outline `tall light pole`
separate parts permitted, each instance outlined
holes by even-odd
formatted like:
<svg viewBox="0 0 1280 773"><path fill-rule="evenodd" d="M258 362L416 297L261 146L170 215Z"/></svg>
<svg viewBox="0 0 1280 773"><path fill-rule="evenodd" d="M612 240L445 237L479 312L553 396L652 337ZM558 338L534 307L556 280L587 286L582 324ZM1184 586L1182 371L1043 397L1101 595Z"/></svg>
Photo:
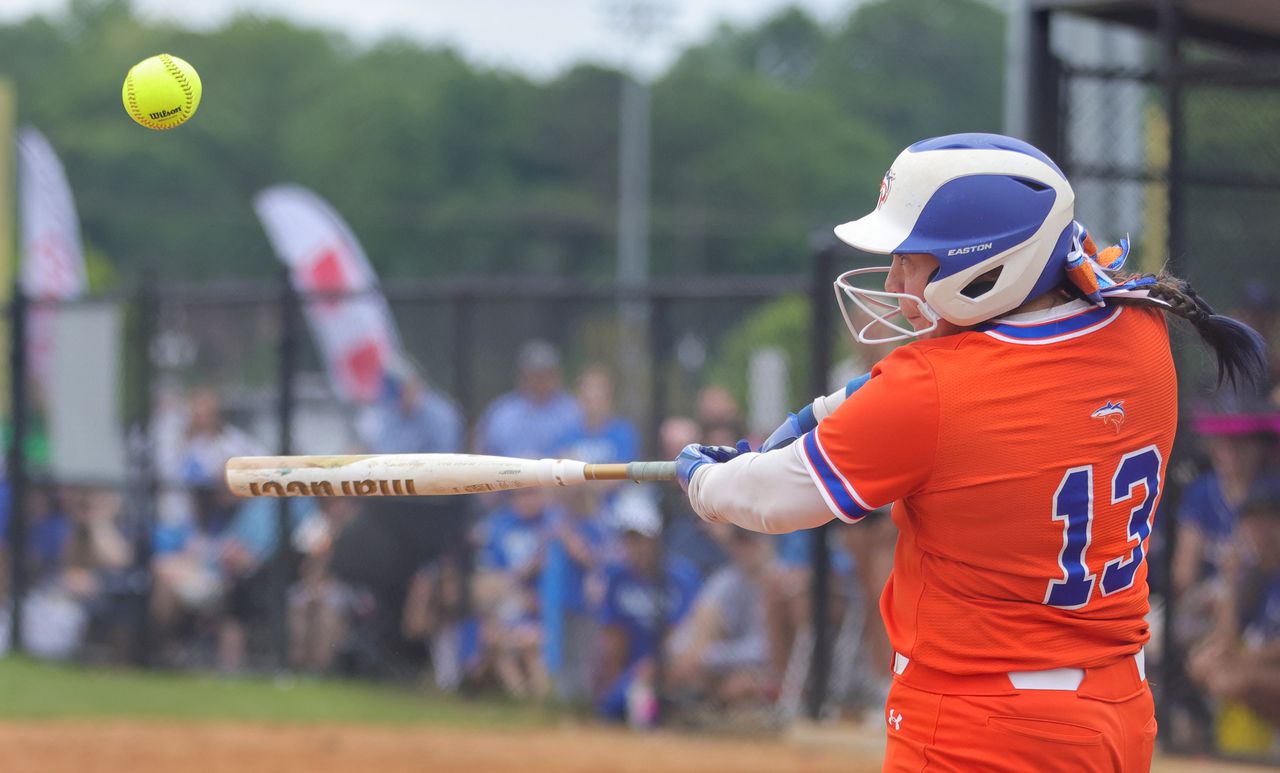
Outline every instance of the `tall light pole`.
<svg viewBox="0 0 1280 773"><path fill-rule="evenodd" d="M622 76L619 115L619 156L616 282L621 300L619 311L619 371L623 388L621 399L624 410L639 418L646 404L646 388L650 381L647 365L652 347L647 343L650 311L648 300L624 297L631 291L646 284L650 275L651 94L649 80L643 69L642 58L647 45L665 25L671 11L670 4L661 0L606 0L605 9L610 25L626 42L627 57L621 62Z"/></svg>

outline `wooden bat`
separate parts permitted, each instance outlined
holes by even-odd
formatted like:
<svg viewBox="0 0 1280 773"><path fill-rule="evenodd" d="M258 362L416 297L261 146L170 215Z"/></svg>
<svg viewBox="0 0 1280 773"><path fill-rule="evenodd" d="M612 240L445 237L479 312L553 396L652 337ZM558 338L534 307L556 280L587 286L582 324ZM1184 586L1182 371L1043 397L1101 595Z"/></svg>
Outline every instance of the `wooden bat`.
<svg viewBox="0 0 1280 773"><path fill-rule="evenodd" d="M535 487L563 487L595 480L659 481L675 479L675 463L651 461L610 464L594 464L564 459L528 459L478 455L439 453L325 456L234 457L225 464L225 476L228 489L238 496L412 496L465 494Z"/></svg>

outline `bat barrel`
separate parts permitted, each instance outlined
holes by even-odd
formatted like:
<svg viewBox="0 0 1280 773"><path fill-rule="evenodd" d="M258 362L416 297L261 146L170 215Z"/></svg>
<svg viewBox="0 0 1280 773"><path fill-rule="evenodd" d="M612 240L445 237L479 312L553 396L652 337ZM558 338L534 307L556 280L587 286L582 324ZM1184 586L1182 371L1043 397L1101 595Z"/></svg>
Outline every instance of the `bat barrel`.
<svg viewBox="0 0 1280 773"><path fill-rule="evenodd" d="M466 494L534 487L557 487L577 485L589 480L623 480L646 481L671 480L675 477L674 462L635 462L627 464L593 465L569 459L529 459L463 454L388 454L384 455L332 456L239 457L226 462L227 489L240 496L415 496Z"/></svg>

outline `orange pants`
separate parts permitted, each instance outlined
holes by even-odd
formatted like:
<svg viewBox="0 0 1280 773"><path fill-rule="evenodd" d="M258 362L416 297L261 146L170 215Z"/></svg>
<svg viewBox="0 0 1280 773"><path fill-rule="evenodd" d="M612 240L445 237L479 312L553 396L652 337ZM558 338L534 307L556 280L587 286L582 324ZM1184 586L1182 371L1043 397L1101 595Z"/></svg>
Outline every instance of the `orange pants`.
<svg viewBox="0 0 1280 773"><path fill-rule="evenodd" d="M1017 689L1007 675L954 676L911 662L902 675L896 675L887 701L888 740L883 771L897 773L954 771L992 773L1076 773L1149 771L1157 729L1151 692L1131 656L1110 665L1086 670L1077 690Z"/></svg>

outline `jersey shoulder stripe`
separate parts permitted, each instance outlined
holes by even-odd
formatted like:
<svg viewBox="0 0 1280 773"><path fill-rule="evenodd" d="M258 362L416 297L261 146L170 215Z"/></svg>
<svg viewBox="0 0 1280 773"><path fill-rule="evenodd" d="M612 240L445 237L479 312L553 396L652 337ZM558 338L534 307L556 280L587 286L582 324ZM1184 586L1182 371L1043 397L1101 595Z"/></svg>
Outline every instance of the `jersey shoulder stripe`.
<svg viewBox="0 0 1280 773"><path fill-rule="evenodd" d="M1110 325L1124 312L1123 306L1094 308L1090 310L1040 323L1027 324L1008 322L989 323L979 326L978 330L993 338L1007 343L1037 345L1051 344L1074 339L1091 333Z"/></svg>
<svg viewBox="0 0 1280 773"><path fill-rule="evenodd" d="M866 513L874 508L868 506L852 485L832 464L817 436L817 429L805 434L802 440L801 456L811 477L817 486L824 500L835 515L845 522L854 523L860 520Z"/></svg>

